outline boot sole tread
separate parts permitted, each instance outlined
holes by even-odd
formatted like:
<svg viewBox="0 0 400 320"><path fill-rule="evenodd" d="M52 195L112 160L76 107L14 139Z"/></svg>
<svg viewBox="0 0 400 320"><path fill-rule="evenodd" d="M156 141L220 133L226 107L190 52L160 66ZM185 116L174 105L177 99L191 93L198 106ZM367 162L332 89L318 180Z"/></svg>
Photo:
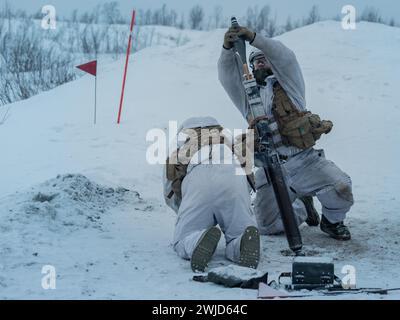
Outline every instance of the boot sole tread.
<svg viewBox="0 0 400 320"><path fill-rule="evenodd" d="M218 245L221 235L221 231L216 227L212 227L206 232L197 245L192 255L191 262L191 267L193 272L204 272L208 265Z"/></svg>
<svg viewBox="0 0 400 320"><path fill-rule="evenodd" d="M248 227L245 231L244 235L242 236L241 245L239 264L244 267L247 267L256 269L258 266L260 258L260 235L258 229L255 227Z"/></svg>

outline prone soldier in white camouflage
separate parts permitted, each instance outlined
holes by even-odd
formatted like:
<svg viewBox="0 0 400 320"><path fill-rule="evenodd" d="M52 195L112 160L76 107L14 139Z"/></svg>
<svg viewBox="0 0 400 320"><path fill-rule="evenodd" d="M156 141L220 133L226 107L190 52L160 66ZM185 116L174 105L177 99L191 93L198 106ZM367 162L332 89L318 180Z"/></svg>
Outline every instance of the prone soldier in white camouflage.
<svg viewBox="0 0 400 320"><path fill-rule="evenodd" d="M251 206L250 188L254 188L253 177L251 167L248 171L246 163L249 159L242 157L242 144L236 144L226 131L219 124L216 119L209 117L188 118L178 130L178 137L184 138L170 149L164 172L164 197L166 202L177 214L173 245L175 250L180 257L191 261L192 270L203 272L212 258L223 232L226 242L226 258L244 267L257 268L260 256L260 236Z"/></svg>

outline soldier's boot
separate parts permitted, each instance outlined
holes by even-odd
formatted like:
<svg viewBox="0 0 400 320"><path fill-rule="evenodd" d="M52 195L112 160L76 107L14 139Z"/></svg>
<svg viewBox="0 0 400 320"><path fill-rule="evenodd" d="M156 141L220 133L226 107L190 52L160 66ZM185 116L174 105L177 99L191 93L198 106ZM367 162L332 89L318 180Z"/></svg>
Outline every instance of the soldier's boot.
<svg viewBox="0 0 400 320"><path fill-rule="evenodd" d="M300 198L300 199L303 203L305 206L307 214L307 218L305 222L310 226L317 226L320 224L321 220L319 215L317 211L314 206L313 196L305 196Z"/></svg>
<svg viewBox="0 0 400 320"><path fill-rule="evenodd" d="M191 267L194 272L204 272L208 265L218 245L221 235L220 229L214 226L205 231L199 240L193 252L191 259Z"/></svg>
<svg viewBox="0 0 400 320"><path fill-rule="evenodd" d="M346 241L350 240L351 238L351 234L347 226L345 226L343 222L335 223L333 223L329 222L325 216L322 216L322 218L320 226L321 230L326 233L331 237L337 240Z"/></svg>

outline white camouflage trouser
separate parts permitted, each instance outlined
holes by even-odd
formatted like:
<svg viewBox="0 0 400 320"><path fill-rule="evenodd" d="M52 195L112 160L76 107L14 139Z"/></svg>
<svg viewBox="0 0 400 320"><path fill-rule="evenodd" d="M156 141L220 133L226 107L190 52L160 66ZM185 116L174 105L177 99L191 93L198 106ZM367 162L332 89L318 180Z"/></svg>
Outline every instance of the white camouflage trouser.
<svg viewBox="0 0 400 320"><path fill-rule="evenodd" d="M305 196L316 196L322 205L322 213L331 223L335 223L343 221L354 202L353 198L351 178L337 167L333 162L325 159L323 150L308 149L289 159L283 166L287 176L286 178L291 198L296 201L293 203L294 209L299 225L305 221L307 216L304 206L300 200L295 198ZM259 229L261 234L276 234L284 232L283 226L272 185L265 184L258 188L254 204L256 217ZM260 179L260 175L257 171L256 178Z"/></svg>
<svg viewBox="0 0 400 320"><path fill-rule="evenodd" d="M225 236L226 242L226 257L233 262L238 262L240 254L240 243L241 237L246 228L250 226L256 226L256 223L252 216L251 200L246 176L234 174L236 166L231 164L202 164L195 167L184 179L182 185L182 202L179 208L174 237L174 248L180 257L186 259L190 259L197 243L204 232L209 228L218 224Z"/></svg>

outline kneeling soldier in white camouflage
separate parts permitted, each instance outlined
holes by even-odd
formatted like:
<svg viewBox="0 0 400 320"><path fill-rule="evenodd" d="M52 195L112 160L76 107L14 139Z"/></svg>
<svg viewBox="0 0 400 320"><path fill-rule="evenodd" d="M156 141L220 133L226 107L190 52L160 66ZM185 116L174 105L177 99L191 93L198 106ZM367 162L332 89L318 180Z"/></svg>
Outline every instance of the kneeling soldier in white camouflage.
<svg viewBox="0 0 400 320"><path fill-rule="evenodd" d="M221 236L221 229L225 236L226 244L226 258L245 267L257 268L260 255L260 236L253 217L250 195L250 186L253 186L251 168L246 176L245 170L246 166L240 147L238 152L232 143L232 139L214 118L207 117L187 119L179 129L177 149L169 151L164 178L164 196L167 204L178 214L174 237L174 249L181 258L191 260L191 270L203 272L214 254Z"/></svg>
<svg viewBox="0 0 400 320"><path fill-rule="evenodd" d="M294 207L299 223L306 221L309 225L319 225L319 216L311 210L306 211L307 207L312 209L312 196L316 196L322 205L322 217L320 225L321 230L337 240L347 240L351 238L350 232L343 222L353 203L352 185L350 177L340 169L331 161L325 159L324 152L313 148L316 142L322 134L330 132L333 124L329 121L321 121L319 116L306 111L304 79L298 62L294 53L279 41L267 38L244 27L229 28L225 36L224 43L218 66L219 78L221 83L235 105L247 120L249 110L242 80L243 73L242 68L243 63L232 49L234 41L239 37L248 41L255 47L250 55L250 62L270 124L276 149L280 155L287 173L289 191L294 202ZM256 173L256 180L257 192L255 203L255 211L261 234L274 234L283 232L283 227L273 189L267 180L264 171L259 169ZM302 204L295 198L302 198L306 207L301 208Z"/></svg>

